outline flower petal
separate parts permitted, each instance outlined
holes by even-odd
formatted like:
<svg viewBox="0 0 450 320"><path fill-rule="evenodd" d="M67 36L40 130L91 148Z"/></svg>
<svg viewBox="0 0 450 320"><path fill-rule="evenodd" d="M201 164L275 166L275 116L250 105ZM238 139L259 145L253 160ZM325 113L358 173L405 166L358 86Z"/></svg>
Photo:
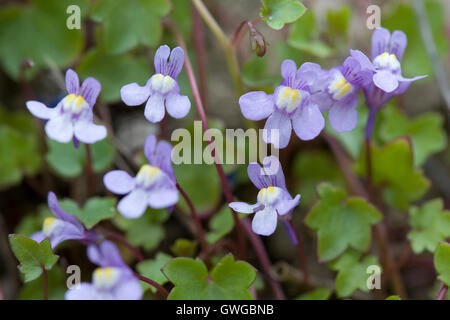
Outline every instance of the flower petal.
<svg viewBox="0 0 450 320"><path fill-rule="evenodd" d="M351 56L355 58L360 64L362 69L374 70L374 67L372 63L369 59L365 54L358 50L350 50L350 52Z"/></svg>
<svg viewBox="0 0 450 320"><path fill-rule="evenodd" d="M78 240L84 238L84 230L79 228L75 225L71 223L65 221L59 220L49 236L51 246L54 250L61 242L68 240Z"/></svg>
<svg viewBox="0 0 450 320"><path fill-rule="evenodd" d="M64 210L62 208L59 204L58 200L56 196L53 192L49 192L47 198L47 202L48 206L51 211L58 219L69 222L70 223L77 226L80 230L84 229L82 225L75 216L72 215L68 213Z"/></svg>
<svg viewBox="0 0 450 320"><path fill-rule="evenodd" d="M65 294L65 299L68 300L95 300L99 299L97 291L94 285L90 283L80 283L79 285L70 289L67 290Z"/></svg>
<svg viewBox="0 0 450 320"><path fill-rule="evenodd" d="M264 172L261 167L257 162L254 162L250 163L247 169L247 173L249 178L255 186L259 189L265 188L271 185L271 181L269 177L266 175L264 175Z"/></svg>
<svg viewBox="0 0 450 320"><path fill-rule="evenodd" d="M269 95L262 91L254 91L245 94L240 97L239 102L240 108L242 113L244 117L250 120L256 121L264 119L270 116L274 112L274 107L273 96Z"/></svg>
<svg viewBox="0 0 450 320"><path fill-rule="evenodd" d="M404 53L404 51L407 45L407 37L405 33L404 32L399 30L395 30L392 34L390 40L390 53L394 54L399 61L401 61Z"/></svg>
<svg viewBox="0 0 450 320"><path fill-rule="evenodd" d="M287 59L283 61L281 65L281 74L284 80L289 82L295 79L297 68L296 64L293 60Z"/></svg>
<svg viewBox="0 0 450 320"><path fill-rule="evenodd" d="M169 58L170 52L170 48L166 45L164 45L159 47L155 54L154 59L154 63L156 74L162 74L166 68L167 60Z"/></svg>
<svg viewBox="0 0 450 320"><path fill-rule="evenodd" d="M146 105L145 108L144 114L147 120L153 123L155 123L159 122L164 118L165 110L164 104L164 100L163 96L157 93L153 93L148 100Z"/></svg>
<svg viewBox="0 0 450 320"><path fill-rule="evenodd" d="M177 93L172 93L166 97L165 106L166 104L167 111L172 117L177 119L185 117L189 112L191 105L189 98L187 96L181 95Z"/></svg>
<svg viewBox="0 0 450 320"><path fill-rule="evenodd" d="M252 228L255 233L266 236L272 235L275 230L277 225L277 213L275 209L270 207L266 207L266 208L256 213L252 221Z"/></svg>
<svg viewBox="0 0 450 320"><path fill-rule="evenodd" d="M278 203L276 208L279 215L284 215L289 213L299 204L300 200L300 196L299 194L293 199L291 199L283 200Z"/></svg>
<svg viewBox="0 0 450 320"><path fill-rule="evenodd" d="M386 29L380 27L375 30L372 35L371 55L373 59L379 55L383 53L388 51L389 47L390 36L390 32Z"/></svg>
<svg viewBox="0 0 450 320"><path fill-rule="evenodd" d="M80 120L75 123L74 130L75 135L78 140L87 144L91 144L104 139L107 135L107 131L105 127L101 125L97 125L89 121L84 120Z"/></svg>
<svg viewBox="0 0 450 320"><path fill-rule="evenodd" d="M175 189L170 188L166 188L164 189L158 189L150 191L148 199L148 203L151 208L157 209L166 208L176 204L178 201L178 191Z"/></svg>
<svg viewBox="0 0 450 320"><path fill-rule="evenodd" d="M136 83L132 83L126 85L121 88L120 93L122 100L126 105L131 106L135 106L140 105L147 101L149 97L150 93L150 89L147 85L143 86L140 86Z"/></svg>
<svg viewBox="0 0 450 320"><path fill-rule="evenodd" d="M134 189L132 192L119 201L118 210L124 217L129 218L137 218L143 215L147 207L148 193L142 189Z"/></svg>
<svg viewBox="0 0 450 320"><path fill-rule="evenodd" d="M272 156L265 157L263 160L263 165L264 171L271 182L270 185L271 186L279 187L283 189L286 189L285 179L283 171L281 164L279 160L276 156L270 155Z"/></svg>
<svg viewBox="0 0 450 320"><path fill-rule="evenodd" d="M399 83L396 75L395 75L391 72L387 70L381 70L376 72L373 76L373 80L375 85L382 90L388 93L392 92L393 91L398 87Z"/></svg>
<svg viewBox="0 0 450 320"><path fill-rule="evenodd" d="M73 94L78 95L79 87L79 78L77 74L74 70L70 69L69 68L66 72L65 78L66 88L69 94Z"/></svg>
<svg viewBox="0 0 450 320"><path fill-rule="evenodd" d="M285 148L288 144L290 139L292 128L291 120L287 114L279 111L275 111L267 120L263 132L263 139L266 143L270 143L274 145L277 149Z"/></svg>
<svg viewBox="0 0 450 320"><path fill-rule="evenodd" d="M87 253L89 260L93 263L101 267L115 267L128 269L127 265L124 262L116 245L112 242L108 240L104 240L101 244L93 244L88 246Z"/></svg>
<svg viewBox="0 0 450 320"><path fill-rule="evenodd" d="M336 102L330 110L328 114L328 118L333 129L339 132L345 132L353 130L356 127L358 119L358 114L356 108L358 101L356 94L353 99L349 101L348 99L341 101Z"/></svg>
<svg viewBox="0 0 450 320"><path fill-rule="evenodd" d="M47 123L45 127L46 134L52 139L58 142L66 143L72 140L73 134L73 126L70 120L70 115L62 114L64 115L58 115L50 119Z"/></svg>
<svg viewBox="0 0 450 320"><path fill-rule="evenodd" d="M135 184L135 179L126 172L121 170L114 170L105 174L103 181L106 188L110 191L116 194L126 194L130 192L134 188Z"/></svg>
<svg viewBox="0 0 450 320"><path fill-rule="evenodd" d="M135 277L131 276L127 276L122 278L117 286L114 291L114 298L118 300L138 300L142 299L143 292L142 287L139 282Z"/></svg>
<svg viewBox="0 0 450 320"><path fill-rule="evenodd" d="M237 212L247 214L253 213L255 208L261 205L257 203L258 204L251 205L244 202L231 202L229 205L230 208Z"/></svg>
<svg viewBox="0 0 450 320"><path fill-rule="evenodd" d="M293 116L292 120L293 124L293 128L298 137L303 140L309 140L313 139L320 134L325 125L325 121L321 112L317 105L310 103L298 109Z"/></svg>
<svg viewBox="0 0 450 320"><path fill-rule="evenodd" d="M101 85L99 81L91 77L89 77L84 80L81 87L81 95L86 101L90 106L91 108L94 106L99 95L101 90Z"/></svg>
<svg viewBox="0 0 450 320"><path fill-rule="evenodd" d="M32 114L36 117L41 119L45 119L45 120L49 119L55 114L56 108L49 108L44 104L40 102L36 101L27 101L26 104L27 108L30 112Z"/></svg>
<svg viewBox="0 0 450 320"><path fill-rule="evenodd" d="M184 61L184 52L182 48L181 47L177 47L172 50L172 51L170 55L169 61L167 66L166 75L168 75L175 79L177 78L183 67Z"/></svg>

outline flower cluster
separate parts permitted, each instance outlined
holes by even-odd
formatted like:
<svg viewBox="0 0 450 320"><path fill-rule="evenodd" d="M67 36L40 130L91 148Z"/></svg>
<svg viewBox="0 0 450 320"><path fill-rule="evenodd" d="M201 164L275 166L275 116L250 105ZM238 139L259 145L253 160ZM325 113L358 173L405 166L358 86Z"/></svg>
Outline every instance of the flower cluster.
<svg viewBox="0 0 450 320"><path fill-rule="evenodd" d="M281 66L281 74L284 79L271 95L261 91L249 92L240 97L239 102L242 114L249 120L258 120L267 119L263 138L266 143L271 143L278 148L285 148L289 142L292 129L301 140L311 140L318 136L324 127L325 123L323 114L328 111L328 118L332 127L339 132L351 131L356 127L357 121L358 90L362 88L366 98L366 102L369 107L377 109L381 107L391 98L406 91L411 82L426 76L419 76L412 78L404 78L401 73L401 61L407 42L406 35L401 31L394 31L391 36L389 31L383 28L379 28L374 31L372 38L372 62L361 51L351 50L351 56L346 59L343 64L329 70L322 70L319 65L307 62L303 64L298 68L292 60L285 60Z"/></svg>

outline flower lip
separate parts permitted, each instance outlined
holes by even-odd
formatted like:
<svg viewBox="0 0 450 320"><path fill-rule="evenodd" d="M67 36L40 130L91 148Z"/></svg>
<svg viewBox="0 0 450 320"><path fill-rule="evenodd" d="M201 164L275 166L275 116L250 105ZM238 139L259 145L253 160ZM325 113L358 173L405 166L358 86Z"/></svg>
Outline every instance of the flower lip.
<svg viewBox="0 0 450 320"><path fill-rule="evenodd" d="M80 95L76 95L72 93L68 95L62 100L62 109L67 112L71 112L73 115L77 115L81 113L83 110L87 110L89 109L89 105L84 98Z"/></svg>
<svg viewBox="0 0 450 320"><path fill-rule="evenodd" d="M158 167L152 166L148 164L146 164L141 167L136 177L136 184L144 188L148 188L152 186L158 179L162 173L162 172Z"/></svg>
<svg viewBox="0 0 450 320"><path fill-rule="evenodd" d="M160 93L164 95L172 91L176 86L176 81L169 75L164 75L160 73L153 75L150 80L151 88L155 91Z"/></svg>
<svg viewBox="0 0 450 320"><path fill-rule="evenodd" d="M328 90L330 94L334 100L340 100L354 92L355 89L353 85L344 77L340 71L337 71L337 73L333 79L328 87Z"/></svg>
<svg viewBox="0 0 450 320"><path fill-rule="evenodd" d="M43 232L45 236L50 237L50 236L58 225L60 224L61 220L58 219L53 217L49 217L45 219L43 225Z"/></svg>
<svg viewBox="0 0 450 320"><path fill-rule="evenodd" d="M284 110L288 113L295 111L302 103L304 99L309 94L305 91L300 89L293 89L288 86L281 86L277 89L276 98L276 104L279 110Z"/></svg>
<svg viewBox="0 0 450 320"><path fill-rule="evenodd" d="M259 203L260 203L266 207L272 205L276 202L283 190L279 187L269 186L270 187L260 189L260 190L257 197Z"/></svg>
<svg viewBox="0 0 450 320"><path fill-rule="evenodd" d="M99 288L100 289L110 289L116 285L119 279L121 271L119 268L113 267L107 267L103 268L96 268L93 274L93 280L95 287Z"/></svg>
<svg viewBox="0 0 450 320"><path fill-rule="evenodd" d="M381 54L375 57L373 61L374 64L377 69L387 69L392 71L396 71L401 69L401 65L395 54L386 51Z"/></svg>

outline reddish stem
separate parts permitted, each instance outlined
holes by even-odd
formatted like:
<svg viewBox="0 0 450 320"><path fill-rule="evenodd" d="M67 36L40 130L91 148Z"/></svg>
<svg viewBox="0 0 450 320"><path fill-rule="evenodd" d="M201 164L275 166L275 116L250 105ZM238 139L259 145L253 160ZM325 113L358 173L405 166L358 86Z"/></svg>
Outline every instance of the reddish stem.
<svg viewBox="0 0 450 320"><path fill-rule="evenodd" d="M442 285L440 289L436 298L436 300L445 300L445 298L447 294L448 290L448 286L443 283L442 284Z"/></svg>
<svg viewBox="0 0 450 320"><path fill-rule="evenodd" d="M144 260L144 258L140 251L132 245L122 236L121 235L114 232L106 229L102 229L103 232L106 233L106 236L117 241L122 244L130 250L135 256L138 260L140 262Z"/></svg>
<svg viewBox="0 0 450 320"><path fill-rule="evenodd" d="M267 253L261 240L252 230L250 221L246 218L240 219L235 212L231 209L238 233L239 241L241 248L246 246L242 228L244 228L246 232L245 234L249 239L253 246L271 286L275 296L278 299L284 299L285 297L279 283L274 280L271 275L271 265ZM203 129L206 133L208 129L207 120L200 94L192 67L184 41L176 26L171 23L168 23L169 29L170 27L176 37L178 44L185 50L185 67L195 102L198 114L202 122ZM207 137L212 151L212 155L215 160L215 166L219 175L222 186L228 203L232 202L233 198L230 187L227 180L222 167L220 163L217 159L214 150L214 144L210 137Z"/></svg>
<svg viewBox="0 0 450 320"><path fill-rule="evenodd" d="M290 218L289 223L291 227L294 232L297 242L296 245L299 264L299 266L303 271L304 277L304 281L306 286L309 286L309 275L307 263L307 259L306 257L304 248L301 239L300 234L292 219L291 220Z"/></svg>
<svg viewBox="0 0 450 320"><path fill-rule="evenodd" d="M206 68L207 56L206 57L205 34L205 29L201 17L198 12L194 5L192 6L193 28L193 32L192 37L195 50L197 67L199 80L199 87L202 100L207 105L206 95L207 91Z"/></svg>
<svg viewBox="0 0 450 320"><path fill-rule="evenodd" d="M87 197L89 198L93 196L95 192L94 190L95 178L95 173L94 173L92 164L93 164L92 156L90 146L89 144L83 144L85 145L86 155L86 166L87 186Z"/></svg>
<svg viewBox="0 0 450 320"><path fill-rule="evenodd" d="M150 285L156 289L157 289L161 296L166 300L169 294L167 290L162 286L156 282L135 272L134 275L141 281L145 282Z"/></svg>
<svg viewBox="0 0 450 320"><path fill-rule="evenodd" d="M42 267L43 279L43 300L48 300L48 275L46 270L44 266L42 264L41 269Z"/></svg>

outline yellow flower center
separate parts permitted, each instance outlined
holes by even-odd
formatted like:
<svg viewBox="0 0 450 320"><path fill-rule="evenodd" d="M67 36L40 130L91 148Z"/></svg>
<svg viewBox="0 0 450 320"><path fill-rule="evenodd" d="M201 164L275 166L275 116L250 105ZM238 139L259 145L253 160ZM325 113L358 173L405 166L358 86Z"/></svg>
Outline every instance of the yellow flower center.
<svg viewBox="0 0 450 320"><path fill-rule="evenodd" d="M284 109L289 113L293 111L300 106L301 103L306 94L304 91L290 88L290 87L285 86L281 86L279 90L276 103L279 109Z"/></svg>
<svg viewBox="0 0 450 320"><path fill-rule="evenodd" d="M269 187L260 189L259 193L258 194L258 202L259 202L266 206L269 205L273 204L278 197L282 191L282 189L278 187L270 186Z"/></svg>
<svg viewBox="0 0 450 320"><path fill-rule="evenodd" d="M380 69L389 69L394 71L400 69L400 63L397 58L394 54L389 54L388 52L384 52L376 57L374 61L375 66Z"/></svg>
<svg viewBox="0 0 450 320"><path fill-rule="evenodd" d="M89 104L86 101L82 96L78 96L74 94L68 94L63 100L62 105L63 103L63 108L65 111L69 111L75 114L79 114L82 110L87 109L89 108Z"/></svg>
<svg viewBox="0 0 450 320"><path fill-rule="evenodd" d="M45 236L49 237L53 231L54 229L58 224L59 220L53 217L49 217L45 219L43 225L43 232Z"/></svg>
<svg viewBox="0 0 450 320"><path fill-rule="evenodd" d="M120 272L117 268L112 267L108 267L104 268L96 268L93 274L93 280L94 284L96 287L105 288L110 288L115 285L117 281L120 274Z"/></svg>
<svg viewBox="0 0 450 320"><path fill-rule="evenodd" d="M146 188L150 186L157 180L161 173L161 170L158 168L147 164L142 166L138 173L136 177L136 182L140 185Z"/></svg>
<svg viewBox="0 0 450 320"><path fill-rule="evenodd" d="M347 81L343 75L339 73L328 88L330 92L332 95L333 99L338 100L342 99L343 98L354 91L354 87Z"/></svg>
<svg viewBox="0 0 450 320"><path fill-rule="evenodd" d="M151 79L151 85L152 89L162 94L166 94L167 93L175 88L176 82L173 78L167 75L165 76L161 74L155 74Z"/></svg>

